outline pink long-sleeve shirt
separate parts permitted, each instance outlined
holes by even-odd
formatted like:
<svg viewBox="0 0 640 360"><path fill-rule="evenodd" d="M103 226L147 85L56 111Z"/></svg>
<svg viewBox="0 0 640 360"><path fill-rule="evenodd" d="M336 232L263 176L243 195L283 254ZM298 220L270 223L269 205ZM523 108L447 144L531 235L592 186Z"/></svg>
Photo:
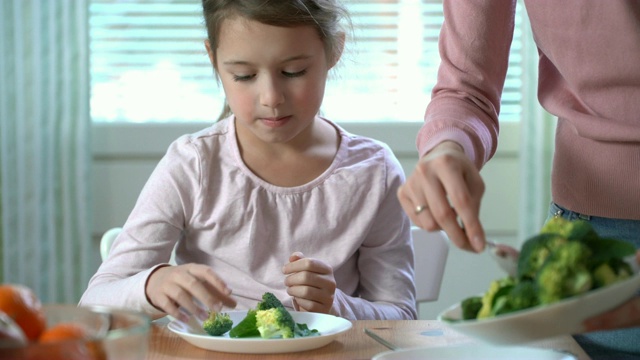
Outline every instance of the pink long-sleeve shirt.
<svg viewBox="0 0 640 360"><path fill-rule="evenodd" d="M163 314L149 303L145 295L145 282L154 269L168 262L175 245L175 262L208 264L231 288L239 309L254 308L264 292L273 292L287 307L292 307L292 301L286 290L282 268L294 250L326 262L332 267L337 285L332 313L350 319L416 319L413 256L409 220L400 206L395 192L405 179L401 166L388 147L377 141L348 133L332 122L340 134L340 146L331 165L321 176L306 184L294 187L279 187L263 181L243 163L236 139L234 121L231 117L197 133L183 136L173 142L144 187L131 214L113 245L109 256L92 278L81 300L80 305L97 304L130 308L143 311L155 316Z"/></svg>
<svg viewBox="0 0 640 360"><path fill-rule="evenodd" d="M633 0L602 1L598 0L524 0L539 53L538 99L543 107L558 118L552 176L552 197L555 202L578 213L602 217L640 220L640 2ZM440 50L442 60L432 98L425 115L425 123L416 139L419 152L423 155L443 140L453 140L462 145L466 153L480 169L495 153L499 128L498 116L514 22L516 0L444 0L445 21L440 36Z"/></svg>

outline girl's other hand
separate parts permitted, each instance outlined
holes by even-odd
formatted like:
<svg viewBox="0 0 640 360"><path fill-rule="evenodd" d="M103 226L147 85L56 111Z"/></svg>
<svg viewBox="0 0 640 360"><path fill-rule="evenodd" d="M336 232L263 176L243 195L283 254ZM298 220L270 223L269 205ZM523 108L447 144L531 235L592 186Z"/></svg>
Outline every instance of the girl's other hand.
<svg viewBox="0 0 640 360"><path fill-rule="evenodd" d="M289 259L289 263L285 264L283 268L283 272L286 276L285 281L287 288L287 293L292 296L299 309L303 311L328 314L332 308L336 286L333 270L328 264L320 260L312 258L305 258L303 254L299 252L294 252Z"/></svg>
<svg viewBox="0 0 640 360"><path fill-rule="evenodd" d="M145 290L147 297L151 304L172 316L188 323L188 315L181 311L182 309L204 321L208 316L207 309L211 311L220 311L223 306L234 308L237 302L230 297L231 291L223 280L216 275L211 268L205 265L189 263L184 265L159 267L149 276Z"/></svg>

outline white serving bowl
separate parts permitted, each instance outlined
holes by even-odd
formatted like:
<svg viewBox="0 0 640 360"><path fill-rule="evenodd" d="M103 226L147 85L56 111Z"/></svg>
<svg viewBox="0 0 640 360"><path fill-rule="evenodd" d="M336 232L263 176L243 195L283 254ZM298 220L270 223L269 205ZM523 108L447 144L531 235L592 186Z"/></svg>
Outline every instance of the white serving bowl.
<svg viewBox="0 0 640 360"><path fill-rule="evenodd" d="M455 304L438 315L438 319L448 326L456 331L491 344L500 345L510 345L524 343L566 334L578 334L584 332L583 322L589 318L615 308L631 298L640 290L640 273L630 278L615 284L595 290L545 306L539 306L524 310L479 320L462 320L462 311L459 303Z"/></svg>

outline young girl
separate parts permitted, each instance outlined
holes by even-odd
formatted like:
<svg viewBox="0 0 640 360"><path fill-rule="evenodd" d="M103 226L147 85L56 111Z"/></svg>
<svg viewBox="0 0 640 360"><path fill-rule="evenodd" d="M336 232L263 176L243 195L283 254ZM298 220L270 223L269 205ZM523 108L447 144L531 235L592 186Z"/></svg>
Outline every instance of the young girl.
<svg viewBox="0 0 640 360"><path fill-rule="evenodd" d="M207 309L218 311L224 307L253 308L265 292L273 292L290 309L332 314L351 319L416 319L410 222L401 207L395 193L405 179L400 164L387 146L371 139L354 135L318 115L329 69L340 59L345 37L340 27L346 13L336 0L206 0L202 3L209 36L205 43L209 58L223 87L231 114L207 129L180 138L173 143L149 179L108 258L93 277L80 302L133 308L157 317L168 314L187 321L185 311L204 319ZM174 246L176 265L167 264Z"/></svg>

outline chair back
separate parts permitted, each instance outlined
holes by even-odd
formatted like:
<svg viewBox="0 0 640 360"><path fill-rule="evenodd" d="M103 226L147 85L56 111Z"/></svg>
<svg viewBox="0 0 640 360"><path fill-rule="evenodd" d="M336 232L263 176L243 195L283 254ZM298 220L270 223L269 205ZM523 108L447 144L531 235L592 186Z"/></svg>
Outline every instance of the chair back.
<svg viewBox="0 0 640 360"><path fill-rule="evenodd" d="M413 239L415 268L416 298L416 303L434 301L438 300L439 294L449 250L449 243L448 238L443 231L428 232L414 225L411 230Z"/></svg>
<svg viewBox="0 0 640 360"><path fill-rule="evenodd" d="M100 245L100 253L102 261L105 261L109 253L113 243L122 230L122 227L115 227L106 231L101 238ZM175 256L175 248L171 255L170 259L169 264L176 265Z"/></svg>
<svg viewBox="0 0 640 360"><path fill-rule="evenodd" d="M100 253L102 261L106 259L113 243L116 238L120 233L123 229L120 227L116 227L110 229L104 233L101 239L100 244Z"/></svg>

